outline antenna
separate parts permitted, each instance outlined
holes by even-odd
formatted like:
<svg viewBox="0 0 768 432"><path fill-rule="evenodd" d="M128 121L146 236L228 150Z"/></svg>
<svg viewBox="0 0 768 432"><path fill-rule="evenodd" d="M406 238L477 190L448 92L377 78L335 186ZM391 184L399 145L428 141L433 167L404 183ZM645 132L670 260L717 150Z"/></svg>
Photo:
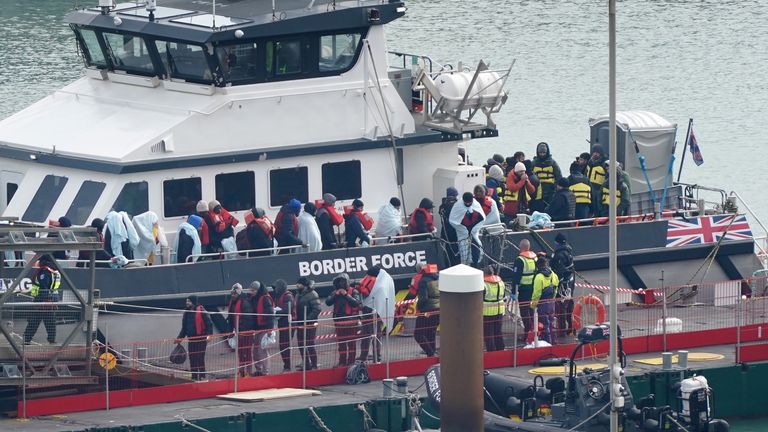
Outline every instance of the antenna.
<svg viewBox="0 0 768 432"><path fill-rule="evenodd" d="M212 5L212 28L215 29L216 27L216 0L213 0Z"/></svg>
<svg viewBox="0 0 768 432"><path fill-rule="evenodd" d="M155 12L157 7L156 0L147 0L146 5L146 9L149 13L149 14L148 18L150 22L154 22L155 21L155 17L154 12Z"/></svg>
<svg viewBox="0 0 768 432"><path fill-rule="evenodd" d="M98 5L101 9L101 13L106 16L114 6L114 4L113 0L99 0Z"/></svg>

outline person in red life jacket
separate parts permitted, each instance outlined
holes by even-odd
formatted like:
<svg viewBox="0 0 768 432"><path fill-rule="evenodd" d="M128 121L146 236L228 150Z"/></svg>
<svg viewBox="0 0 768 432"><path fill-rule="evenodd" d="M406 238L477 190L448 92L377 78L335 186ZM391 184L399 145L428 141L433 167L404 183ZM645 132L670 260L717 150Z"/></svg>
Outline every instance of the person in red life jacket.
<svg viewBox="0 0 768 432"><path fill-rule="evenodd" d="M316 220L321 236L323 251L337 248L337 238L335 234L334 227L340 226L344 221L343 217L337 212L334 206L336 198L333 194L325 193L322 200L316 201L317 210L316 215Z"/></svg>
<svg viewBox="0 0 768 432"><path fill-rule="evenodd" d="M507 175L505 192L502 198L503 204L503 213L509 218L515 218L518 213L525 213L527 209L527 204L530 197L535 196L536 188L532 181L526 173L526 165L522 162L517 162L512 170Z"/></svg>
<svg viewBox="0 0 768 432"><path fill-rule="evenodd" d="M434 223L432 214L434 207L433 201L428 198L423 198L418 206L411 214L409 220L409 234L423 234L423 235L412 237L412 241L417 241L428 240L432 238L433 234L436 230Z"/></svg>
<svg viewBox="0 0 768 432"><path fill-rule="evenodd" d="M201 243L201 249L203 253L208 253L212 252L210 246L210 240L209 229L207 221L208 215L208 204L204 200L200 200L196 205L196 212L195 214L201 218L203 222L199 231L199 235Z"/></svg>
<svg viewBox="0 0 768 432"><path fill-rule="evenodd" d="M275 307L275 313L277 317L277 326L278 330L280 354L284 365L283 372L291 372L291 355L290 344L293 332L296 330L291 328L292 324L296 319L296 305L294 296L287 287L287 283L282 279L277 279L273 284Z"/></svg>
<svg viewBox="0 0 768 432"><path fill-rule="evenodd" d="M263 376L268 374L268 355L263 344L263 339L273 330L274 326L275 311L273 299L268 291L268 288L259 281L254 281L249 285L248 294L248 298L251 303L255 315L254 320L254 337L253 348L254 376Z"/></svg>
<svg viewBox="0 0 768 432"><path fill-rule="evenodd" d="M361 309L362 313L361 316L360 353L358 360L364 362L368 360L368 355L370 350L371 340L373 340L374 348L373 347L374 362L378 364L381 360L381 340L383 337L383 322L379 316L372 308L363 305ZM366 274L360 282L358 289L363 300L370 296L381 268L379 265L375 265L367 270Z"/></svg>
<svg viewBox="0 0 768 432"><path fill-rule="evenodd" d="M345 273L334 278L333 283L334 291L330 294L326 300L326 305L332 306L336 333L339 357L339 361L338 366L343 367L348 366L354 363L356 354L356 338L358 330L358 323L361 300L359 292L351 287L348 277Z"/></svg>
<svg viewBox="0 0 768 432"><path fill-rule="evenodd" d="M355 199L352 204L352 207L345 216L345 228L346 244L348 248L356 247L359 240L360 246L369 246L371 242L370 236L365 232L372 227L373 222L368 215L363 212L364 204L360 199Z"/></svg>
<svg viewBox="0 0 768 432"><path fill-rule="evenodd" d="M505 285L497 273L496 269L493 265L489 265L484 268L483 323L483 332L486 350L488 352L499 351L504 350L504 341L502 333L502 321L505 308Z"/></svg>
<svg viewBox="0 0 768 432"><path fill-rule="evenodd" d="M207 343L213 330L213 324L210 316L203 306L199 304L197 295L191 295L186 298L185 312L182 317L182 326L175 342L180 343L182 339L187 339L188 343L187 349L189 357L190 369L193 380L197 381L205 379L206 372L205 359Z"/></svg>
<svg viewBox="0 0 768 432"><path fill-rule="evenodd" d="M298 236L298 216L301 210L301 202L294 198L289 200L286 204L282 206L276 217L275 226L275 237L279 247L298 246L303 245ZM280 254L292 253L293 249L281 249Z"/></svg>
<svg viewBox="0 0 768 432"><path fill-rule="evenodd" d="M246 215L246 234L248 241L248 245L249 249L264 249L263 251L255 252L249 252L248 257L269 256L274 245L273 241L274 237L275 228L272 222L266 215L264 209L256 207L251 210L251 219Z"/></svg>
<svg viewBox="0 0 768 432"><path fill-rule="evenodd" d="M484 225L497 224L501 223L500 215L498 207L490 194L489 190L485 185L479 184L474 187L473 192L475 199L481 206L485 215Z"/></svg>
<svg viewBox="0 0 768 432"><path fill-rule="evenodd" d="M221 205L218 200L213 200L208 203L209 210L204 218L208 228L209 242L209 246L212 252L221 252L225 251L222 241L234 236L234 227L238 225L239 221L225 209Z"/></svg>
<svg viewBox="0 0 768 432"><path fill-rule="evenodd" d="M418 283L417 317L414 332L414 338L427 355L427 357L434 357L437 351L436 340L436 331L440 321L440 315L439 311L440 305L439 300L440 294L439 289L438 272L432 273L424 273Z"/></svg>
<svg viewBox="0 0 768 432"><path fill-rule="evenodd" d="M314 288L314 282L306 277L300 277L296 283L297 292L296 299L296 309L298 322L297 341L303 362L299 369L313 370L317 368L318 364L315 346L315 339L318 325L317 320L321 311L321 303L318 295Z"/></svg>
<svg viewBox="0 0 768 432"><path fill-rule="evenodd" d="M241 377L250 376L253 360L252 351L253 347L255 322L252 305L246 294L242 292L242 285L236 282L231 289L227 320L231 331L234 332L237 338L237 349L239 373Z"/></svg>
<svg viewBox="0 0 768 432"><path fill-rule="evenodd" d="M484 224L485 216L481 206L474 198L473 193L467 192L462 195L462 201L453 206L449 219L451 224L457 232L457 237L462 263L469 265L478 266L480 262L482 249L482 244L479 235L480 230Z"/></svg>

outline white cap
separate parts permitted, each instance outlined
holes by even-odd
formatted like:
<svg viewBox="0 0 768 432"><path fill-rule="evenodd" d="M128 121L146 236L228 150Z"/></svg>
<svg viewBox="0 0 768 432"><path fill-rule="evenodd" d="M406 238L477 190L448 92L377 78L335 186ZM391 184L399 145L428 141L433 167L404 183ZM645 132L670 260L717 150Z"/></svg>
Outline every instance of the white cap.
<svg viewBox="0 0 768 432"><path fill-rule="evenodd" d="M517 173L521 172L525 172L526 170L525 164L521 162L517 162L514 167L514 172Z"/></svg>

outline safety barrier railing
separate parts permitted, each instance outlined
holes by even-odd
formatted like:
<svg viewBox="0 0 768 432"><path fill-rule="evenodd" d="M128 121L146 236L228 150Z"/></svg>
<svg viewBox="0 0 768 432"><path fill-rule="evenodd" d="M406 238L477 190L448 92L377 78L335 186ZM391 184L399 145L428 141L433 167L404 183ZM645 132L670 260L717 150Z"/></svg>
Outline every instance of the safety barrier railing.
<svg viewBox="0 0 768 432"><path fill-rule="evenodd" d="M193 254L188 256L185 261L187 263L197 261L201 258L230 259L245 258L250 253L262 253L267 252L271 254L275 252L286 251L293 251L306 246L300 245L293 245L291 246L287 246L268 248L239 250L228 252L226 251L210 253Z"/></svg>
<svg viewBox="0 0 768 432"><path fill-rule="evenodd" d="M223 322L234 315L210 311L214 325L210 337L177 339L184 314L184 310L142 307L127 312L125 304L117 311L101 308L98 319L98 333L92 346L85 346L81 330L67 347L61 347L63 337L78 325L75 319L76 311L68 312L69 303L43 303L25 302L4 310L4 319L11 321L11 336L25 342L22 361L0 344L0 363L19 365L20 379L26 380L27 398L54 386L58 388L74 387L104 392L107 399L110 391L186 383L197 380L240 379L261 374L302 373L302 384L307 385L306 370L345 367L357 360L384 364L387 377L392 362L438 356L440 348L440 311L419 313L414 310L415 299L397 301L391 331L381 331L386 318L371 314L334 318L326 308L315 321L288 321L287 313L278 315L288 323L277 328L241 329L239 324L246 315L259 322L259 318L274 317L262 314L241 314L234 329ZM664 349L681 347L672 337L676 334L737 328L740 336L751 326L768 323L767 278L762 278L672 286L645 291L620 290L618 322L624 338L662 337ZM518 355L524 350L539 346L574 343L578 328L604 321L610 308L601 285L581 285L576 287L573 298L542 300L533 305L525 300L485 304L484 337L485 351L509 351L516 366ZM583 355L596 361L604 361L595 350L586 350ZM171 356L179 343L185 350L184 358ZM57 331L51 340L46 330ZM304 308L297 315L308 316Z"/></svg>

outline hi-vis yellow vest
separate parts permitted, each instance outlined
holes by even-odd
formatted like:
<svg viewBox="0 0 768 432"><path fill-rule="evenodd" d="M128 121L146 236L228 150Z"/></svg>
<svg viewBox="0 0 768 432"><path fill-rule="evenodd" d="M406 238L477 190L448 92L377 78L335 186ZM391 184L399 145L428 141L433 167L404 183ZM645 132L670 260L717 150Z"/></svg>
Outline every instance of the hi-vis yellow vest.
<svg viewBox="0 0 768 432"><path fill-rule="evenodd" d="M597 165L593 166L588 166L588 171L587 175L591 184L601 186L605 183L606 173L605 168L601 165Z"/></svg>
<svg viewBox="0 0 768 432"><path fill-rule="evenodd" d="M503 314L504 310L504 302L505 286L502 280L497 276L493 275L484 277L484 292L483 299L484 303L483 314L485 316L494 316Z"/></svg>
<svg viewBox="0 0 768 432"><path fill-rule="evenodd" d="M577 204L591 204L591 188L588 184L582 183L576 183L568 187L574 195L576 200Z"/></svg>
<svg viewBox="0 0 768 432"><path fill-rule="evenodd" d="M538 176L539 180L539 184L537 188L536 195L536 200L542 199L543 195L543 184L555 184L554 167L550 165L542 167L538 166L533 166L533 172Z"/></svg>
<svg viewBox="0 0 768 432"><path fill-rule="evenodd" d="M536 264L534 259L519 255L517 259L522 260L523 264L523 273L519 283L521 285L532 285L535 272L536 268Z"/></svg>
<svg viewBox="0 0 768 432"><path fill-rule="evenodd" d="M602 187L602 204L607 205L609 205L609 199L610 189L606 187ZM617 189L616 194L616 199L617 205L620 203L621 199L621 190Z"/></svg>
<svg viewBox="0 0 768 432"><path fill-rule="evenodd" d="M58 293L61 283L61 275L59 271L55 270L49 269L52 278L50 288L50 293ZM31 283L30 294L33 297L37 297L39 293L40 287L37 283Z"/></svg>

